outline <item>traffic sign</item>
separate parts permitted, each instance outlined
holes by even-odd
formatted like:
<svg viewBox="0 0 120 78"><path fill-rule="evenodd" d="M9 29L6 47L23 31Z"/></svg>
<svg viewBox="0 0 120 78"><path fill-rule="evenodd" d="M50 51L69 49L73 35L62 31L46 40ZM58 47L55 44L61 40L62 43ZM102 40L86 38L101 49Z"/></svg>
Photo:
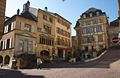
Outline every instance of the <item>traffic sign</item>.
<svg viewBox="0 0 120 78"><path fill-rule="evenodd" d="M119 42L119 38L117 37L113 37L112 39L112 43L117 44Z"/></svg>

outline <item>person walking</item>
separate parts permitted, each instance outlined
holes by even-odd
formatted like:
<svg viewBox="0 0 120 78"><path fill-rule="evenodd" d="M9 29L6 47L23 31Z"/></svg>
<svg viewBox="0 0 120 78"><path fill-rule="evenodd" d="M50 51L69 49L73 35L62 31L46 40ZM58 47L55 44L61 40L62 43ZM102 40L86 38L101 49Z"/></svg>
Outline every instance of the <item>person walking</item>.
<svg viewBox="0 0 120 78"><path fill-rule="evenodd" d="M43 62L42 62L41 58L38 58L37 61L37 69L42 69L41 65L42 65Z"/></svg>

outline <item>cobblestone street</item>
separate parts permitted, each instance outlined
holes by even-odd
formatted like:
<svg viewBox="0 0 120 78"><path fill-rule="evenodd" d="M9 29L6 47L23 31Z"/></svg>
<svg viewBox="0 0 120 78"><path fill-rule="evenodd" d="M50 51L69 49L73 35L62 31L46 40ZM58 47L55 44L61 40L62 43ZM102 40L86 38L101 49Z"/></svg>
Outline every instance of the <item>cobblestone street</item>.
<svg viewBox="0 0 120 78"><path fill-rule="evenodd" d="M28 71L26 70L22 71L23 73L27 72L29 76L30 75L37 75L44 76L46 78L120 78L120 70L116 70L106 69L101 68L103 69L95 68L96 69L92 68L87 68L89 69L85 68L82 68L84 69L80 68L76 69L77 68L70 69L66 69L62 68L64 69L57 69L47 70L43 70L37 71L39 70L32 70Z"/></svg>
<svg viewBox="0 0 120 78"><path fill-rule="evenodd" d="M31 69L15 70L1 69L0 72L0 78L120 78L120 52L119 54L120 50L118 46L118 50L117 48L113 48L108 50L107 51L100 59L90 62L84 63L74 63L76 64L67 63L53 64L49 65L41 69Z"/></svg>

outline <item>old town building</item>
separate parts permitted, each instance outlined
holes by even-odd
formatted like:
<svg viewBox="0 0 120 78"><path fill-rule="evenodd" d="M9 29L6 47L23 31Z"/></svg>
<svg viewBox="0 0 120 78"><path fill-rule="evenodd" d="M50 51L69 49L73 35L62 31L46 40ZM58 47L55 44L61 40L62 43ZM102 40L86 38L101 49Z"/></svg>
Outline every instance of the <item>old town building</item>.
<svg viewBox="0 0 120 78"><path fill-rule="evenodd" d="M6 0L0 0L0 40L3 34L4 21L6 20L4 20L5 14L5 10L6 4Z"/></svg>
<svg viewBox="0 0 120 78"><path fill-rule="evenodd" d="M55 60L65 60L65 59L70 51L71 43L72 45L71 40L71 23L56 13L49 12L46 6L45 9L46 10L43 10L39 9L38 12L38 23L37 28L38 26L37 30L38 28L37 33L38 31L37 36L37 43L40 43L37 46L37 51L36 51L38 55L39 56L44 55L42 56L46 56L46 59Z"/></svg>
<svg viewBox="0 0 120 78"><path fill-rule="evenodd" d="M110 33L109 31L110 35L110 44L111 46L118 45L120 44L119 42L117 42L113 43L112 39L116 37L116 38L119 37L120 39L120 0L118 0L118 13L119 17L113 21L111 22L110 23Z"/></svg>
<svg viewBox="0 0 120 78"><path fill-rule="evenodd" d="M83 59L91 58L92 57L96 57L98 55L99 51L101 51L103 49L108 48L108 20L105 12L103 12L99 9L93 8L89 8L86 12L82 13L82 16L81 14L80 19L78 19L75 27L76 33L76 46L80 55L82 58Z"/></svg>
<svg viewBox="0 0 120 78"><path fill-rule="evenodd" d="M36 37L36 33L35 35L37 28L37 17L32 14L26 10L27 11L25 11L20 14L19 15L19 10L18 8L17 14L13 16L6 21L5 22L4 30L4 34L1 40L0 41L0 63L4 63L2 64L7 65L9 64L9 67L11 67L13 62L13 60L17 59L16 60L18 59L16 58L23 54L35 54ZM22 58L21 62L24 67L25 62L26 62L24 58L24 61ZM27 61L29 61L28 59Z"/></svg>
<svg viewBox="0 0 120 78"><path fill-rule="evenodd" d="M24 67L23 68L27 65L30 64L31 67L34 66L34 63L29 63L32 62L37 62L36 59L36 58L40 59L39 58L44 62L49 62L52 60L66 60L70 53L71 52L70 49L72 47L71 30L71 23L61 16L59 14L50 12L48 10L46 6L45 9L45 10L33 8L34 7L30 7L30 3L28 0L28 2L24 4L22 13L21 14L19 9L17 10L17 14L8 19L6 19L4 29L4 34L1 40L0 41L0 63L2 63L4 65L8 65L9 67L13 66L13 61L17 60L16 66L17 64L20 68ZM30 56L34 56L35 57L30 57Z"/></svg>

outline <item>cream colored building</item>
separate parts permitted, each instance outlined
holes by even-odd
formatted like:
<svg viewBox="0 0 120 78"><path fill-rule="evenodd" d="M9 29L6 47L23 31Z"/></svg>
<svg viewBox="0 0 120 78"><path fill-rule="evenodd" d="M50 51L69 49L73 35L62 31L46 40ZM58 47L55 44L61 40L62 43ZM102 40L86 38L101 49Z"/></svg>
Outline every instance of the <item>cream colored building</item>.
<svg viewBox="0 0 120 78"><path fill-rule="evenodd" d="M103 12L99 9L93 8L89 8L86 12L82 13L81 17L78 20L75 27L76 33L76 46L80 53L79 53L81 57L87 59L87 58L96 57L102 49L104 49L108 48L109 44L108 43L109 39L108 30L108 20L105 12Z"/></svg>
<svg viewBox="0 0 120 78"><path fill-rule="evenodd" d="M33 55L31 54L35 55L36 45L36 39L37 23L37 17L33 16L33 14L31 14L31 13L27 11L23 12L20 15L19 11L18 9L17 14L5 21L4 32L4 34L1 40L0 41L0 63L4 64L2 65L7 65L8 67L12 67L13 61L17 60L17 58L23 54L29 54ZM25 66L23 65L27 63L24 63L27 61L23 60L21 61L21 65Z"/></svg>

